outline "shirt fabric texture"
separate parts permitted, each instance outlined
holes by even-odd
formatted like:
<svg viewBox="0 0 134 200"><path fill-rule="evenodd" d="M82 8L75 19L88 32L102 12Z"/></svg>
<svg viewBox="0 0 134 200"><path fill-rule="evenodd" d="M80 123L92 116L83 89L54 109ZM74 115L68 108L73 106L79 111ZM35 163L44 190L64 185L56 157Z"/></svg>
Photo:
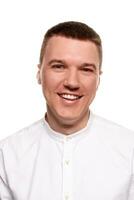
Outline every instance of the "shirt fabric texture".
<svg viewBox="0 0 134 200"><path fill-rule="evenodd" d="M0 142L0 200L134 200L134 132L112 122L91 113L87 126L83 129L76 133L66 136L51 129L45 119L42 119L10 136Z"/></svg>

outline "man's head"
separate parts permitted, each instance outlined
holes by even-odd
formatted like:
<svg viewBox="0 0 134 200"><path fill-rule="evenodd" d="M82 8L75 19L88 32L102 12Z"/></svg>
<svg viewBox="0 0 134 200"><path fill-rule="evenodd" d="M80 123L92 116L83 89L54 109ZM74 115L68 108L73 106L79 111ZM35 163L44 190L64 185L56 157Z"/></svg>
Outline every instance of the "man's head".
<svg viewBox="0 0 134 200"><path fill-rule="evenodd" d="M92 29L86 25L82 23L78 22L66 22L57 25L48 30L46 34L42 45L40 59L40 63L38 66L38 71L37 75L39 84L41 83L44 96L46 100L47 108L47 119L50 125L54 130L65 133L71 133L79 130L85 126L87 122L89 115L89 106L94 98L98 87L100 78L102 54L101 40L97 33Z"/></svg>

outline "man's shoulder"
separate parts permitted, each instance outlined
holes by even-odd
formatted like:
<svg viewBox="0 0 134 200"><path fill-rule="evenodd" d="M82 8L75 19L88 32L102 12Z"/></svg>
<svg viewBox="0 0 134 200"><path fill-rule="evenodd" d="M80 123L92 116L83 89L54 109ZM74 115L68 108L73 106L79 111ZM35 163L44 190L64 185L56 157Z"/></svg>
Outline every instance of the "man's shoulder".
<svg viewBox="0 0 134 200"><path fill-rule="evenodd" d="M12 146L16 147L15 146L23 145L29 142L32 142L38 138L40 134L43 127L43 119L41 119L21 129L7 137L0 141L0 149L4 148L4 147L8 146L8 147Z"/></svg>
<svg viewBox="0 0 134 200"><path fill-rule="evenodd" d="M107 119L97 115L94 115L93 119L94 123L94 130L102 137L108 138L107 139L116 142L114 141L120 142L120 143L124 141L124 143L132 143L134 147L134 131L127 128L122 125L119 124Z"/></svg>
<svg viewBox="0 0 134 200"><path fill-rule="evenodd" d="M109 130L109 128L113 130L118 131L120 130L124 132L134 133L134 131L129 129L124 126L113 121L105 118L101 116L97 115L94 115L94 119L98 125L102 126L102 128L108 128Z"/></svg>

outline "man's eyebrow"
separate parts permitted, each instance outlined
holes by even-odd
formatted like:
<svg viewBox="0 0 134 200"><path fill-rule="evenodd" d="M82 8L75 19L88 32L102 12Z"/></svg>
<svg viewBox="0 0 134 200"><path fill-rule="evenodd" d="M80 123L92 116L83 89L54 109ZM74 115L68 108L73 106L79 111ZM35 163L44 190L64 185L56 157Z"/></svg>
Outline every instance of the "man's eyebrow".
<svg viewBox="0 0 134 200"><path fill-rule="evenodd" d="M83 67L93 67L96 71L97 67L94 63L84 63L80 65Z"/></svg>
<svg viewBox="0 0 134 200"><path fill-rule="evenodd" d="M57 59L53 59L49 61L48 64L50 65L54 63L64 63L64 61Z"/></svg>

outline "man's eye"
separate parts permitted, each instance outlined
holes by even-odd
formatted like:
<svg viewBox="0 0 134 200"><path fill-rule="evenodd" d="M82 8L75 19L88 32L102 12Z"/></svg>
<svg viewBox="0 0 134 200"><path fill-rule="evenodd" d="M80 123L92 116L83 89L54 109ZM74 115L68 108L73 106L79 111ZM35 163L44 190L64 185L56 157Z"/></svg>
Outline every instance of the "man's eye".
<svg viewBox="0 0 134 200"><path fill-rule="evenodd" d="M64 67L64 65L54 64L56 65L52 65L52 68L59 69L63 69Z"/></svg>
<svg viewBox="0 0 134 200"><path fill-rule="evenodd" d="M83 68L81 69L85 72L93 72L94 70L90 68Z"/></svg>

